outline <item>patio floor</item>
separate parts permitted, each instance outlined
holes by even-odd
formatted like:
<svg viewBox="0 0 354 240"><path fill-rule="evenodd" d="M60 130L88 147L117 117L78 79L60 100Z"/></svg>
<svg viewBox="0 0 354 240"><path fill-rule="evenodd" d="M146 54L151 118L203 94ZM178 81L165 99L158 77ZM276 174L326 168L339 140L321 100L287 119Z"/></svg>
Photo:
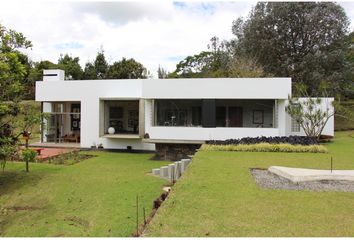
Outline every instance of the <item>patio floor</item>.
<svg viewBox="0 0 354 240"><path fill-rule="evenodd" d="M48 158L57 156L61 154L75 151L75 149L71 148L72 149L55 148L43 148L40 155L37 156L38 160L40 161L44 161Z"/></svg>
<svg viewBox="0 0 354 240"><path fill-rule="evenodd" d="M63 148L67 149L68 148L72 148L79 149L80 147L80 143L47 143L35 142L37 143L33 143L29 144L30 147L43 148Z"/></svg>
<svg viewBox="0 0 354 240"><path fill-rule="evenodd" d="M41 155L37 155L37 160L41 162L46 160L49 158L58 156L65 153L76 151L78 149L72 148L65 148L41 147L35 147L31 146L28 148L33 149L41 149L40 154Z"/></svg>

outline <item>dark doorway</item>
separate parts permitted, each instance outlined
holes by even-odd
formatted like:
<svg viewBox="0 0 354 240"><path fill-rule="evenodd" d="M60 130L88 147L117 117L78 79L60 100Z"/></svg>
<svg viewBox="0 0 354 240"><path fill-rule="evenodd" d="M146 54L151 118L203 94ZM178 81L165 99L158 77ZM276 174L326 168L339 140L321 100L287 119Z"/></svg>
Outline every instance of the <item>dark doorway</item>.
<svg viewBox="0 0 354 240"><path fill-rule="evenodd" d="M229 127L242 127L243 125L243 109L240 107L229 107L228 111L229 117Z"/></svg>

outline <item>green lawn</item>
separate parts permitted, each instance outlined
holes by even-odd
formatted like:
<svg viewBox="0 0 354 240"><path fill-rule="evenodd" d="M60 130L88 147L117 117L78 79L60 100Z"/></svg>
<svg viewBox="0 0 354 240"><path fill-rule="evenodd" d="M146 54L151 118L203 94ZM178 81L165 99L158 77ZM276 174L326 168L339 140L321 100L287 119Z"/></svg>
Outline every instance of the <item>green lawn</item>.
<svg viewBox="0 0 354 240"><path fill-rule="evenodd" d="M136 195L138 194L141 200L140 206L147 208L147 213L151 212L153 200L161 194L163 185L167 181L145 174L153 168L166 164L166 162L149 160L152 156L151 154L133 154L102 152L95 152L98 156L70 166L43 164L30 164L30 173L24 173L24 163L13 163L9 162L5 172L0 174L0 236L131 236L136 226Z"/></svg>
<svg viewBox="0 0 354 240"><path fill-rule="evenodd" d="M354 169L354 131L337 133L335 140L327 145L330 153L261 153L239 152L198 152L194 158L188 170L174 186L169 198L158 211L146 232L146 236L354 236L354 193L336 192L320 192L277 190L267 190L257 187L250 173L250 168L257 167L266 168L273 165L279 165L283 166L328 169L330 165L330 157L334 156L334 168L339 169Z"/></svg>

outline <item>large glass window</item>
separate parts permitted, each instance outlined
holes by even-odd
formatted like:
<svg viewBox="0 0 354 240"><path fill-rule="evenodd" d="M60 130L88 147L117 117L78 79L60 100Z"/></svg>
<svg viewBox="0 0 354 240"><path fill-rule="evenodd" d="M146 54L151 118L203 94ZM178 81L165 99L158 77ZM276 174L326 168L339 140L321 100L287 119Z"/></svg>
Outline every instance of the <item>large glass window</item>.
<svg viewBox="0 0 354 240"><path fill-rule="evenodd" d="M274 116L275 100L251 99L201 99L197 100L187 99L159 99L155 101L155 117L154 126L178 126L197 127L195 126L209 127L262 128L273 128L276 126Z"/></svg>
<svg viewBox="0 0 354 240"><path fill-rule="evenodd" d="M108 131L109 127L114 129L114 134L138 134L139 130L139 100L110 100L108 101L104 101L104 133L106 134L110 133Z"/></svg>
<svg viewBox="0 0 354 240"><path fill-rule="evenodd" d="M237 99L224 99L226 100L216 99L216 127L234 127L257 128L274 128L274 108L275 100L265 100L259 99L255 100Z"/></svg>
<svg viewBox="0 0 354 240"><path fill-rule="evenodd" d="M295 120L297 119L291 118L291 131L294 132L300 132L300 124Z"/></svg>
<svg viewBox="0 0 354 240"><path fill-rule="evenodd" d="M155 101L155 126L185 126L192 127L201 126L202 115L201 106L201 100L181 100L159 99Z"/></svg>
<svg viewBox="0 0 354 240"><path fill-rule="evenodd" d="M46 113L47 117L43 119L42 132L42 142L52 142L61 143L72 142L79 143L80 139L81 117L80 118L81 107L80 103L76 102L65 102L61 103L56 102L52 103L44 103L47 107Z"/></svg>

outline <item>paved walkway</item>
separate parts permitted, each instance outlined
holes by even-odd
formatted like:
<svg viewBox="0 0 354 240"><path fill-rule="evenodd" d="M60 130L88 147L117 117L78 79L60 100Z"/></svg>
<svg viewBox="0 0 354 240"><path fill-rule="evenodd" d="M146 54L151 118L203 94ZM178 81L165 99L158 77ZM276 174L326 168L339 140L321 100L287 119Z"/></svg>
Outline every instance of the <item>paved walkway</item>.
<svg viewBox="0 0 354 240"><path fill-rule="evenodd" d="M332 172L329 170L308 169L300 168L293 168L277 166L272 166L268 170L272 173L277 175L288 179L293 182L317 181L326 180L350 181L354 181L354 170L333 170Z"/></svg>
<svg viewBox="0 0 354 240"><path fill-rule="evenodd" d="M80 143L45 143L35 142L37 143L33 143L29 144L30 147L41 148L73 148L80 148Z"/></svg>
<svg viewBox="0 0 354 240"><path fill-rule="evenodd" d="M37 155L38 162L39 161L44 161L51 157L54 157L59 155L65 153L76 151L76 149L70 148L64 149L66 148L39 148L43 150L40 151L40 155ZM28 148L33 149L39 149L36 147L31 147L31 146Z"/></svg>

